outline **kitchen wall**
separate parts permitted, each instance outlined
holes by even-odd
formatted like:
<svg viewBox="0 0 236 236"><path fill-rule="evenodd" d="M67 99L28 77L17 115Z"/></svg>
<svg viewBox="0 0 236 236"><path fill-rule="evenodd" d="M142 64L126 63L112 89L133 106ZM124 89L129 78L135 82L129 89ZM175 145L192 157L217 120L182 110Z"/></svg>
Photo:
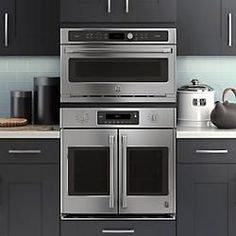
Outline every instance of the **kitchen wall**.
<svg viewBox="0 0 236 236"><path fill-rule="evenodd" d="M236 87L236 57L215 57L211 56L207 57L191 57L178 57L177 64L177 83L178 87L189 82L194 78L198 78L201 82L209 85L216 90L215 96L215 100L221 100L222 93L225 88L230 87ZM235 99L230 93L227 97L230 101ZM236 98L235 101L236 103Z"/></svg>
<svg viewBox="0 0 236 236"><path fill-rule="evenodd" d="M9 90L32 90L33 86L33 77L38 76L59 76L59 57L0 57L0 117L9 116L10 98ZM216 100L220 100L222 91L227 87L236 87L236 57L178 57L177 64L177 77L178 87L189 82L192 78L197 78L202 82L211 85L216 91ZM233 95L229 95L229 99L233 99Z"/></svg>
<svg viewBox="0 0 236 236"><path fill-rule="evenodd" d="M4 117L9 116L10 112L10 90L33 90L33 78L37 76L59 76L59 57L0 57L0 117Z"/></svg>

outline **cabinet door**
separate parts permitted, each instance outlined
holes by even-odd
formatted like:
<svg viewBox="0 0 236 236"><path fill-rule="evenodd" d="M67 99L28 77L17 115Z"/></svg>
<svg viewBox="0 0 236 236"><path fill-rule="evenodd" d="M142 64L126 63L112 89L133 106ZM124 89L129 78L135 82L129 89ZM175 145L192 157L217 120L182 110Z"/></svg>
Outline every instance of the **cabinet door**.
<svg viewBox="0 0 236 236"><path fill-rule="evenodd" d="M176 0L125 0L121 0L122 2L119 21L121 22L142 23L150 22L155 23L175 23L176 21Z"/></svg>
<svg viewBox="0 0 236 236"><path fill-rule="evenodd" d="M232 236L236 235L236 226L235 222L236 216L236 165L230 165L229 170L229 183L230 189L229 187L230 192L229 201L230 201L229 210L229 235Z"/></svg>
<svg viewBox="0 0 236 236"><path fill-rule="evenodd" d="M12 35L12 31L10 30L13 23L14 22L9 21L10 7L11 6L9 1L7 0L1 0L0 3L0 55L4 54L5 53L9 50L9 46L8 41L9 43L9 37L10 39Z"/></svg>
<svg viewBox="0 0 236 236"><path fill-rule="evenodd" d="M219 55L221 52L221 20L222 4L223 0L197 0L177 0L178 5L177 16L178 40L178 55Z"/></svg>
<svg viewBox="0 0 236 236"><path fill-rule="evenodd" d="M3 0L3 2L8 2L9 6L1 17L6 21L6 17L8 22L7 26L8 38L7 43L9 45L2 50L0 52L1 55L55 55L59 54L59 2L56 0L42 0L38 1L26 0Z"/></svg>
<svg viewBox="0 0 236 236"><path fill-rule="evenodd" d="M93 23L110 22L117 21L117 12L119 11L121 0L60 0L61 2L61 8L60 6L61 12L60 19L62 23L86 23L84 22Z"/></svg>
<svg viewBox="0 0 236 236"><path fill-rule="evenodd" d="M235 55L236 53L236 1L234 0L224 0L223 2L222 21L222 46L223 47L222 54L225 55Z"/></svg>
<svg viewBox="0 0 236 236"><path fill-rule="evenodd" d="M6 235L15 236L59 236L59 200L58 165L43 165L39 164L35 165L29 164L2 164L0 167L0 235L2 236Z"/></svg>
<svg viewBox="0 0 236 236"><path fill-rule="evenodd" d="M191 235L198 236L207 236L211 235L218 236L228 235L229 229L228 221L231 202L231 193L228 175L229 165L219 164L179 164L177 170L177 224L177 236L187 236ZM231 219L235 221L235 216ZM235 166L233 170L236 170ZM235 232L231 235L235 235Z"/></svg>
<svg viewBox="0 0 236 236"><path fill-rule="evenodd" d="M69 22L84 23L84 22L95 23L101 22L112 23L112 22L121 23L128 22L135 23L156 22L154 23L172 22L176 22L176 0L111 0L61 0L61 23Z"/></svg>

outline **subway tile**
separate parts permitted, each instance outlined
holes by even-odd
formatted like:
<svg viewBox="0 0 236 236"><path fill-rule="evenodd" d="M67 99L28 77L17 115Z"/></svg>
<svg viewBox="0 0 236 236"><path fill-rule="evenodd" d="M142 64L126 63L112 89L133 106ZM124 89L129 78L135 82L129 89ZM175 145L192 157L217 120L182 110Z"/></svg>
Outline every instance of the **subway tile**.
<svg viewBox="0 0 236 236"><path fill-rule="evenodd" d="M59 75L60 68L59 57L32 57L30 61L29 62L29 71L32 72L41 72L46 73L44 72L58 73Z"/></svg>
<svg viewBox="0 0 236 236"><path fill-rule="evenodd" d="M29 71L29 58L27 57L6 57L7 59L7 63L8 63L7 67L7 71L10 72L25 72Z"/></svg>
<svg viewBox="0 0 236 236"><path fill-rule="evenodd" d="M3 72L7 72L8 68L8 62L6 58L4 57L0 57L0 73Z"/></svg>
<svg viewBox="0 0 236 236"><path fill-rule="evenodd" d="M16 77L17 73L15 72L0 72L0 81L5 82L3 83L7 83L11 81L16 81ZM1 91L1 87L0 89Z"/></svg>

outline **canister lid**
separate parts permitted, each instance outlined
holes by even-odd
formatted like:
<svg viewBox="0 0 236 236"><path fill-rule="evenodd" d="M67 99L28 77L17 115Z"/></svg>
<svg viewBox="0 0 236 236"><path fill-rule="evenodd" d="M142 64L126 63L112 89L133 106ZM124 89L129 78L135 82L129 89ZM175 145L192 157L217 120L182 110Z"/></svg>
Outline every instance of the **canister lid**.
<svg viewBox="0 0 236 236"><path fill-rule="evenodd" d="M10 91L11 98L12 97L31 97L32 95L32 91L21 91L18 90L14 91Z"/></svg>
<svg viewBox="0 0 236 236"><path fill-rule="evenodd" d="M204 92L213 91L215 90L211 87L205 84L200 84L199 80L197 79L192 79L190 83L179 88L178 91L184 91L199 92Z"/></svg>
<svg viewBox="0 0 236 236"><path fill-rule="evenodd" d="M60 82L60 78L58 77L35 77L34 80L34 86L59 86Z"/></svg>

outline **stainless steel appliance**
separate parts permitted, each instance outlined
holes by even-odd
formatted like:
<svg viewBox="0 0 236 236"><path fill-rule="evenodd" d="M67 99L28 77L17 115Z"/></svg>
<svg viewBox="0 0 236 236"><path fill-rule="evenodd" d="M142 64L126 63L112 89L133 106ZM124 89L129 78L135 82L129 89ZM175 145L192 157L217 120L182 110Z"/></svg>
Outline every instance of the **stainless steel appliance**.
<svg viewBox="0 0 236 236"><path fill-rule="evenodd" d="M75 215L81 216L86 215L98 215L128 216L140 215L138 216L167 214L173 217L176 211L175 194L175 108L98 108L61 108L61 209L62 219Z"/></svg>
<svg viewBox="0 0 236 236"><path fill-rule="evenodd" d="M176 83L175 79L176 49L176 28L170 28L164 29L159 28L143 29L87 29L64 29L61 29L61 102L65 103L82 102L89 102L93 103L102 102L108 103L113 102L176 102Z"/></svg>

